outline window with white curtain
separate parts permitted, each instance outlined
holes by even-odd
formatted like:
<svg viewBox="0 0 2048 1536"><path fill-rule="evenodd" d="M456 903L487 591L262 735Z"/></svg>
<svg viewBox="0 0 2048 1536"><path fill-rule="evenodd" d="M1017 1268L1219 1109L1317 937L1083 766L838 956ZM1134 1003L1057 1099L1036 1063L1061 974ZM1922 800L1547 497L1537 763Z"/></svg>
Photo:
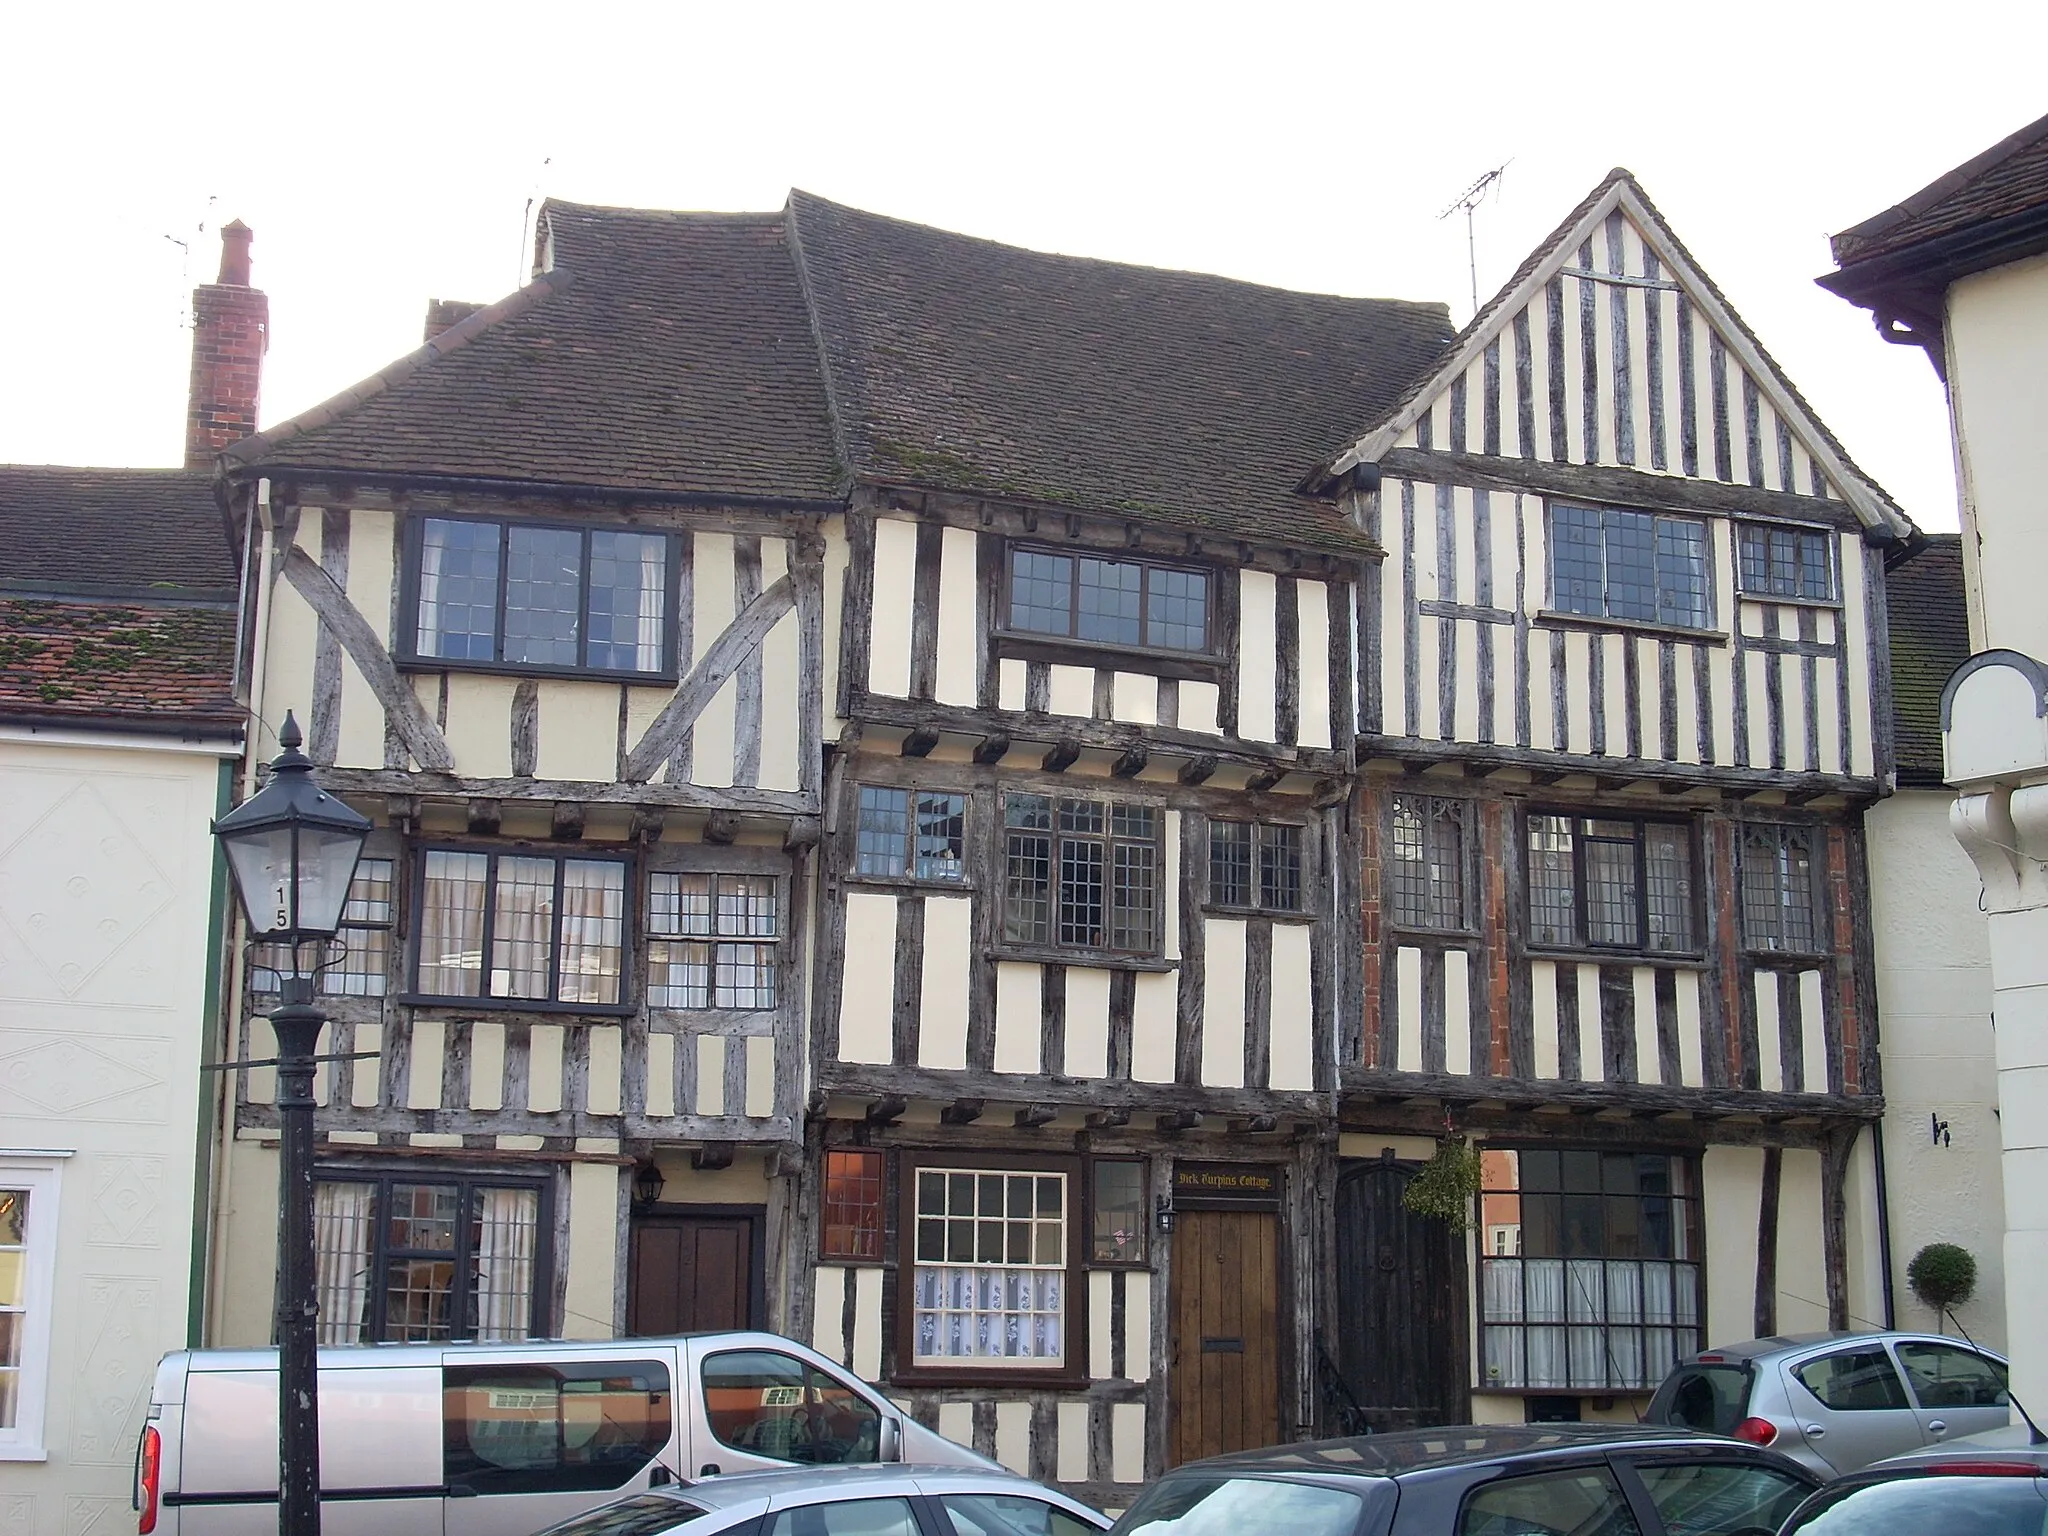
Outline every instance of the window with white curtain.
<svg viewBox="0 0 2048 1536"><path fill-rule="evenodd" d="M1632 1391L1654 1389L1677 1360L1701 1349L1701 1236L1697 1164L1689 1159L1658 1153L1486 1148L1482 1154L1481 1219L1494 1238L1493 1254L1481 1258L1484 1389Z"/></svg>
<svg viewBox="0 0 2048 1536"><path fill-rule="evenodd" d="M542 1189L536 1184L495 1183L487 1179L335 1171L318 1174L315 1184L316 1279L320 1343L523 1340L543 1331L538 1315Z"/></svg>
<svg viewBox="0 0 2048 1536"><path fill-rule="evenodd" d="M767 1010L776 1006L778 946L780 936L778 882L773 876L726 873L656 872L650 876L648 907L648 1003L657 1008Z"/></svg>
<svg viewBox="0 0 2048 1536"><path fill-rule="evenodd" d="M627 869L624 860L524 851L429 848L421 852L414 987L425 998L508 1004L521 1002L616 1009L622 1002Z"/></svg>
<svg viewBox="0 0 2048 1536"><path fill-rule="evenodd" d="M1069 1172L1062 1170L968 1167L936 1163L913 1167L912 1353L916 1367L1058 1369L1066 1363Z"/></svg>
<svg viewBox="0 0 2048 1536"><path fill-rule="evenodd" d="M0 1460L43 1460L48 1354L57 1280L58 1199L63 1156L0 1154Z"/></svg>
<svg viewBox="0 0 2048 1536"><path fill-rule="evenodd" d="M670 581L674 543L668 534L618 528L565 527L475 518L425 518L419 523L414 545L415 617L411 649L415 657L484 664L659 675L670 670Z"/></svg>
<svg viewBox="0 0 2048 1536"><path fill-rule="evenodd" d="M354 873L336 939L319 957L318 988L326 996L383 997L387 986L389 949L393 926L394 859L363 856ZM280 990L280 977L290 971L293 958L288 945L257 945L252 952L252 986L258 993L273 994Z"/></svg>

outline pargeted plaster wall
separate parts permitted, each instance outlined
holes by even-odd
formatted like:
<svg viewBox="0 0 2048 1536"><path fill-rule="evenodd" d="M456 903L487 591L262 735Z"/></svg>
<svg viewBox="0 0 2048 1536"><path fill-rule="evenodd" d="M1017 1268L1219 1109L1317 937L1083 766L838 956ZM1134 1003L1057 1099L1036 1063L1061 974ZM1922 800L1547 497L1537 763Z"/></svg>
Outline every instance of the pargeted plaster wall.
<svg viewBox="0 0 2048 1536"><path fill-rule="evenodd" d="M1950 829L1948 790L1904 790L1867 812L1882 1069L1887 1107L1884 1128L1896 1319L1900 1327L1927 1328L1935 1321L1906 1286L1905 1268L1922 1245L1937 1241L1957 1242L1978 1258L1979 1280L1975 1298L1957 1314L1971 1335L1991 1348L2005 1348L2005 1287L2001 1253L2004 1224L1996 1077L1990 1016L1992 984L1987 920L1979 905L1980 878ZM1948 1142L1935 1144L1931 1116L1946 1122Z"/></svg>
<svg viewBox="0 0 2048 1536"><path fill-rule="evenodd" d="M219 757L166 742L91 746L0 734L0 1150L43 1148L71 1151L63 1173L44 1432L47 1461L0 1465L10 1536L72 1536L127 1520L132 1461L157 1357L186 1343L200 1084L213 849L209 829L220 782Z"/></svg>
<svg viewBox="0 0 2048 1536"><path fill-rule="evenodd" d="M2035 657L2048 656L2048 606L2040 601L2041 572L2048 567L2048 523L2039 514L2041 487L2048 482L2048 395L2043 388L2048 356L2048 257L2040 257L1965 278L1948 291L1947 364L1961 492L1964 553L1973 651L2007 647Z"/></svg>

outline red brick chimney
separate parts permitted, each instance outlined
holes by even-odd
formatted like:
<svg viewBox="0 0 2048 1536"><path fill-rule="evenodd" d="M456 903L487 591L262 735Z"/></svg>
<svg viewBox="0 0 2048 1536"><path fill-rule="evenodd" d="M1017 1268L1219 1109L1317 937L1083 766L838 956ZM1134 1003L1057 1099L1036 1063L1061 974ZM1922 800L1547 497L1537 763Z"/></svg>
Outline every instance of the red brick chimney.
<svg viewBox="0 0 2048 1536"><path fill-rule="evenodd" d="M467 319L483 307L482 303L435 299L430 299L425 320L423 341L430 342L445 331Z"/></svg>
<svg viewBox="0 0 2048 1536"><path fill-rule="evenodd" d="M209 468L220 451L256 430L262 360L267 346L267 296L250 286L250 229L238 219L222 229L222 255L218 281L193 291L193 342L185 462L187 468Z"/></svg>

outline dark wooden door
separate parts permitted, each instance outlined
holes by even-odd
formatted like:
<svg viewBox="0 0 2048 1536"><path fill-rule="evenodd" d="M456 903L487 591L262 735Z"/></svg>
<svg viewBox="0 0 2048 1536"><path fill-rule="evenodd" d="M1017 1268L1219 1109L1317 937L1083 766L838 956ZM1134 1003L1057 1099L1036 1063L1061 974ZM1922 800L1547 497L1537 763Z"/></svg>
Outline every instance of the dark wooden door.
<svg viewBox="0 0 2048 1536"><path fill-rule="evenodd" d="M634 1218L630 1236L627 1329L634 1336L655 1336L706 1330L758 1327L757 1217L751 1214L654 1214Z"/></svg>
<svg viewBox="0 0 2048 1536"><path fill-rule="evenodd" d="M1347 1393L1373 1432L1467 1422L1469 1412L1465 1244L1445 1223L1407 1211L1400 1199L1418 1166L1385 1160L1345 1165L1340 1171L1336 1201L1338 1370L1342 1383L1331 1406L1342 1406Z"/></svg>
<svg viewBox="0 0 2048 1536"><path fill-rule="evenodd" d="M1277 1214L1264 1211L1197 1210L1180 1213L1176 1223L1172 1269L1169 1465L1279 1442L1280 1276Z"/></svg>

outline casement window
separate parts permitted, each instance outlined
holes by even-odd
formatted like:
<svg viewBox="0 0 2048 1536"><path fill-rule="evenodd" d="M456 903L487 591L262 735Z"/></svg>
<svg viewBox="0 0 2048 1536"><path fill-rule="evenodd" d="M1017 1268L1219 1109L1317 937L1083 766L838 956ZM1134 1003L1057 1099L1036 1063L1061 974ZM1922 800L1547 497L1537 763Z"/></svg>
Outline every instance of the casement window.
<svg viewBox="0 0 2048 1536"><path fill-rule="evenodd" d="M56 1296L56 1264L62 1158L0 1153L0 1460L43 1460L50 1335Z"/></svg>
<svg viewBox="0 0 2048 1536"><path fill-rule="evenodd" d="M1821 834L1818 828L1750 823L1742 826L1741 865L1744 940L1750 949L1812 954L1827 949L1820 920L1818 849Z"/></svg>
<svg viewBox="0 0 2048 1536"><path fill-rule="evenodd" d="M1212 906L1295 914L1304 911L1302 827L1286 823L1256 823L1214 820L1210 821L1210 881L1208 899Z"/></svg>
<svg viewBox="0 0 2048 1536"><path fill-rule="evenodd" d="M1836 596L1832 557L1833 535L1823 530L1743 523L1738 530L1740 586L1745 594L1810 601L1831 602Z"/></svg>
<svg viewBox="0 0 2048 1536"><path fill-rule="evenodd" d="M1491 1149L1484 1155L1481 1202L1484 1223L1499 1236L1492 1253L1481 1256L1484 1389L1643 1390L1656 1387L1676 1362L1701 1348L1701 1233L1698 1170L1692 1160L1657 1153Z"/></svg>
<svg viewBox="0 0 2048 1536"><path fill-rule="evenodd" d="M430 847L421 852L415 990L420 997L439 1000L615 1008L621 1004L627 868L624 860Z"/></svg>
<svg viewBox="0 0 2048 1536"><path fill-rule="evenodd" d="M648 1004L656 1008L766 1010L776 1007L778 953L781 934L777 880L773 876L725 873L657 872L650 876L648 900Z"/></svg>
<svg viewBox="0 0 2048 1536"><path fill-rule="evenodd" d="M1205 571L1136 560L1060 552L1021 546L1009 549L1007 628L1012 632L1070 639L1111 646L1198 653L1210 651L1210 577Z"/></svg>
<svg viewBox="0 0 2048 1536"><path fill-rule="evenodd" d="M1628 819L1532 814L1527 818L1529 943L1538 947L1634 949L1660 953L1692 953L1698 950L1693 838L1686 824Z"/></svg>
<svg viewBox="0 0 2048 1536"><path fill-rule="evenodd" d="M317 1303L320 1343L429 1342L454 1339L515 1340L546 1333L537 1307L545 1289L542 1244L544 1192L538 1184L477 1177L320 1171L314 1186Z"/></svg>
<svg viewBox="0 0 2048 1536"><path fill-rule="evenodd" d="M995 1369L1060 1373L1068 1367L1069 1211L1077 1169L1070 1166L985 1166L935 1156L928 1161L908 1160L906 1240L910 1249L909 1357L914 1369Z"/></svg>
<svg viewBox="0 0 2048 1536"><path fill-rule="evenodd" d="M1157 808L1025 794L1005 794L1003 801L1005 844L1003 935L1013 945L1149 954L1158 948L1158 866L1160 813Z"/></svg>
<svg viewBox="0 0 2048 1536"><path fill-rule="evenodd" d="M1089 1213L1090 1243L1086 1261L1092 1266L1144 1265L1149 1261L1149 1209L1147 1164L1137 1158L1093 1158L1089 1165Z"/></svg>
<svg viewBox="0 0 2048 1536"><path fill-rule="evenodd" d="M1696 518L1553 503L1550 510L1552 607L1559 612L1593 617L1703 629L1713 625L1712 581L1707 524Z"/></svg>
<svg viewBox="0 0 2048 1536"><path fill-rule="evenodd" d="M488 665L658 675L671 669L673 543L667 534L614 528L567 527L468 518L421 519L413 538L412 573L416 597L410 649L415 657Z"/></svg>
<svg viewBox="0 0 2048 1536"><path fill-rule="evenodd" d="M394 918L395 860L365 856L359 860L344 907L336 944L319 957L318 991L326 996L379 997L386 995L390 947ZM277 993L282 972L289 970L292 958L285 946L261 945L252 950L252 987L260 993Z"/></svg>
<svg viewBox="0 0 2048 1536"><path fill-rule="evenodd" d="M1461 799L1397 794L1393 800L1391 836L1385 863L1390 911L1395 925L1409 928L1458 931L1469 928L1466 886L1467 821L1470 802Z"/></svg>
<svg viewBox="0 0 2048 1536"><path fill-rule="evenodd" d="M964 879L965 797L957 794L862 785L858 789L855 870L858 874L880 878L958 883Z"/></svg>
<svg viewBox="0 0 2048 1536"><path fill-rule="evenodd" d="M883 1152L873 1149L828 1150L825 1160L821 1258L882 1262L884 1178Z"/></svg>

